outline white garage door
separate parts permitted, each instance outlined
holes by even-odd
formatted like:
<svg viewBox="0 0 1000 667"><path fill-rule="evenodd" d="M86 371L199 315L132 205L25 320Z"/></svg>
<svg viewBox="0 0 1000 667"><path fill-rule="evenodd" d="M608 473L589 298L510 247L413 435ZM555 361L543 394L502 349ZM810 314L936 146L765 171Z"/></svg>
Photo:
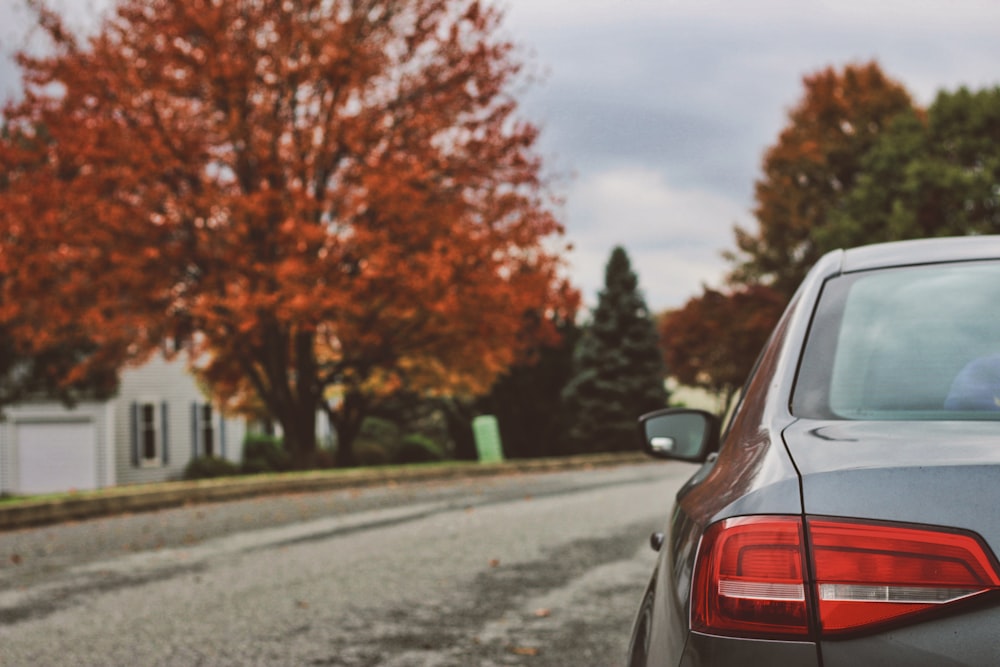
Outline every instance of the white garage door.
<svg viewBox="0 0 1000 667"><path fill-rule="evenodd" d="M19 493L30 494L92 489L97 488L97 458L95 428L93 422L32 423L19 423L16 428L20 485Z"/></svg>

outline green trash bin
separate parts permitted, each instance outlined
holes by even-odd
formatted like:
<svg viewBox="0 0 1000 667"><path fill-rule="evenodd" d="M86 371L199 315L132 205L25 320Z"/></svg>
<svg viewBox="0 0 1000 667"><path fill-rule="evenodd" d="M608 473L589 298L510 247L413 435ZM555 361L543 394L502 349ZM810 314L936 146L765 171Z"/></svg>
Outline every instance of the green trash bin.
<svg viewBox="0 0 1000 667"><path fill-rule="evenodd" d="M494 415L482 415L475 418L472 423L479 461L485 463L503 462L504 458L498 422Z"/></svg>

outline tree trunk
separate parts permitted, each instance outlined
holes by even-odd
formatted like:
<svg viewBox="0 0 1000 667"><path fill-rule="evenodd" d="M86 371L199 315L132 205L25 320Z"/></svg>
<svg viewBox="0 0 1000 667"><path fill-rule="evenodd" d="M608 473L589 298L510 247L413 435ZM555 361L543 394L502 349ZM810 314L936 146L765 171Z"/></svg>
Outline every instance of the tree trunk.
<svg viewBox="0 0 1000 667"><path fill-rule="evenodd" d="M478 453L476 448L474 435L471 423L476 414L474 409L457 398L447 398L441 404L445 415L447 431L455 447L454 455L457 460L478 460Z"/></svg>
<svg viewBox="0 0 1000 667"><path fill-rule="evenodd" d="M284 433L284 444L292 459L293 467L297 469L307 469L313 467L315 463L317 447L316 430L316 414L315 407L310 400L309 405L303 404L293 406L291 412L294 416L290 419L282 420L282 426Z"/></svg>
<svg viewBox="0 0 1000 667"><path fill-rule="evenodd" d="M339 410L327 410L331 425L337 434L337 447L335 461L336 467L354 467L357 463L353 449L353 443L360 431L362 423L368 411L368 402L361 394L350 390L345 396Z"/></svg>
<svg viewBox="0 0 1000 667"><path fill-rule="evenodd" d="M245 361L244 366L255 388L271 414L281 425L284 448L291 457L293 468L305 469L315 465L317 452L316 419L320 396L316 375L316 368L313 345L315 335L309 331L290 332L288 328L274 321L264 329L264 347L257 353L264 374L260 374L250 358Z"/></svg>

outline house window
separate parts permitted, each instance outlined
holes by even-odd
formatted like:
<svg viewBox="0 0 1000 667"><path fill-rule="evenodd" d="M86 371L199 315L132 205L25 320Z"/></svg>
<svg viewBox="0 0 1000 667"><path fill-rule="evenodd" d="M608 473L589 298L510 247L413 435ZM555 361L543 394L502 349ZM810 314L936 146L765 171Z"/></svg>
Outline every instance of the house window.
<svg viewBox="0 0 1000 667"><path fill-rule="evenodd" d="M157 432L156 409L155 404L149 403L143 403L140 407L140 422L139 429L142 458L143 462L151 462L158 460L157 445Z"/></svg>
<svg viewBox="0 0 1000 667"><path fill-rule="evenodd" d="M133 465L138 466L149 466L167 464L167 406L165 402L159 403L152 401L147 400L132 403L132 439Z"/></svg>
<svg viewBox="0 0 1000 667"><path fill-rule="evenodd" d="M216 421L213 408L210 403L192 402L191 407L191 421L192 457L225 457L225 434L223 420L219 420L220 431L216 432Z"/></svg>
<svg viewBox="0 0 1000 667"><path fill-rule="evenodd" d="M215 455L215 442L213 426L213 412L211 404L205 403L200 406L200 417L201 437L202 451L203 455L211 457Z"/></svg>

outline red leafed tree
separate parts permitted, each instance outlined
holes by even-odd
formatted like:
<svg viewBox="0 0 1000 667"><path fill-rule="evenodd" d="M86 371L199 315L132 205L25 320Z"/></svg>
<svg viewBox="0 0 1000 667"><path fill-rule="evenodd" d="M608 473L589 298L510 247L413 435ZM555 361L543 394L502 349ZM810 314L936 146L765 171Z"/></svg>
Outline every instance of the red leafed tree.
<svg viewBox="0 0 1000 667"><path fill-rule="evenodd" d="M864 157L894 118L915 108L904 86L887 76L875 62L845 66L842 70L827 68L805 77L803 97L789 113L788 123L764 157L762 177L757 181L755 195L758 226L756 233L740 228L735 229L739 253L731 256L739 262L733 278L740 283L760 282L773 286L789 299L807 271L825 250L816 243L815 234L827 226L831 215L854 186Z"/></svg>
<svg viewBox="0 0 1000 667"><path fill-rule="evenodd" d="M770 288L758 285L738 288L723 292L705 288L702 295L692 298L680 309L662 314L659 319L660 341L667 366L675 378L684 385L703 388L720 397L722 406L728 406L734 393L743 385L758 355L785 307L785 300L781 294Z"/></svg>
<svg viewBox="0 0 1000 667"><path fill-rule="evenodd" d="M316 411L326 411L339 436L338 462L351 464L351 443L372 398L399 387L434 392L480 392L526 348L554 332L530 323L551 321L537 313L575 306L576 294L560 277L559 226L535 147L537 129L517 118L511 90L521 70L511 44L498 35L501 13L475 0L121 0L93 37L82 42L65 29L57 16L41 6L38 17L54 47L50 57L19 57L25 76L25 98L4 111L9 130L42 147L23 164L0 199L5 224L32 224L47 242L30 258L39 273L15 280L8 294L27 303L59 303L55 317L83 325L97 343L108 342L123 361L137 360L168 342L185 345L199 360L199 369L219 394L236 402L259 402L282 425L287 448L303 462L315 449ZM20 329L23 338L46 330L52 319L40 318Z"/></svg>
<svg viewBox="0 0 1000 667"><path fill-rule="evenodd" d="M99 348L75 319L58 316L64 303L45 300L28 303L11 296L9 286L21 276L34 276L36 281L52 275L49 265L37 261L49 253L37 251L50 248L50 240L41 233L45 230L28 219L19 219L16 215L18 208L15 197L8 197L0 208L0 411L5 405L38 395L57 396L69 403L88 397L104 397L117 390L117 362L119 348L110 343ZM38 165L38 144L44 137L31 140L0 127L0 196L26 170ZM26 338L22 336L24 323L47 317L50 325Z"/></svg>

